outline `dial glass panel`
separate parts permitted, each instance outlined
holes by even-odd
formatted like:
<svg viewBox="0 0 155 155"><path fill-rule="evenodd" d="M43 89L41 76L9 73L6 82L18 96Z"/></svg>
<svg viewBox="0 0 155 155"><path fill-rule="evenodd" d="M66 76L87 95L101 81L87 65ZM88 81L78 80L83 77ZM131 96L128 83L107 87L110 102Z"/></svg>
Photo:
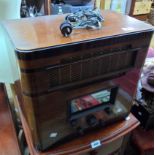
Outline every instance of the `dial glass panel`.
<svg viewBox="0 0 155 155"><path fill-rule="evenodd" d="M71 100L71 113L75 113L81 111L89 109L93 107L108 103L110 102L110 98L111 90L103 90L93 93L83 96L80 97L75 99Z"/></svg>

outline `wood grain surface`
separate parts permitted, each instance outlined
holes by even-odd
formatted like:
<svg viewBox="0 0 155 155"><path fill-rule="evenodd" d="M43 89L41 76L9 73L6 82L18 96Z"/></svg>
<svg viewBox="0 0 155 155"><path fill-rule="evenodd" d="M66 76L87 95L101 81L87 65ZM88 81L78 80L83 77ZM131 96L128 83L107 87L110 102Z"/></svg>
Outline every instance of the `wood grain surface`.
<svg viewBox="0 0 155 155"><path fill-rule="evenodd" d="M84 29L74 30L70 37L67 38L63 37L61 33L59 28L61 23L64 21L65 15L53 15L34 18L30 18L17 20L4 21L3 24L12 40L14 45L17 50L25 50L30 52L32 50L40 48L47 48L47 47L71 43L73 43L90 40L100 38L111 36L137 32L152 29L152 26L141 21L135 19L126 15L121 15L121 14L109 11L103 11L102 13L105 20L103 23L103 27L99 30L88 30Z"/></svg>
<svg viewBox="0 0 155 155"><path fill-rule="evenodd" d="M4 87L1 83L0 86L0 155L21 155L17 139L13 122L10 111L8 105L8 101L5 92Z"/></svg>

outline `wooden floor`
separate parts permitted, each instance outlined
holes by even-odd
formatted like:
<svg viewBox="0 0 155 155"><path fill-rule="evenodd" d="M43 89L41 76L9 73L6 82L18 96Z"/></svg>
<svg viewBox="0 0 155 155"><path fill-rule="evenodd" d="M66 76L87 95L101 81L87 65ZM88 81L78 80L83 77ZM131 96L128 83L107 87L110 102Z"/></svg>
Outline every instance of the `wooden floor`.
<svg viewBox="0 0 155 155"><path fill-rule="evenodd" d="M12 120L11 113L10 113L8 105L8 101L7 101L3 85L1 83L0 85L0 155L21 155L20 152L18 145L17 138L15 133L15 129Z"/></svg>

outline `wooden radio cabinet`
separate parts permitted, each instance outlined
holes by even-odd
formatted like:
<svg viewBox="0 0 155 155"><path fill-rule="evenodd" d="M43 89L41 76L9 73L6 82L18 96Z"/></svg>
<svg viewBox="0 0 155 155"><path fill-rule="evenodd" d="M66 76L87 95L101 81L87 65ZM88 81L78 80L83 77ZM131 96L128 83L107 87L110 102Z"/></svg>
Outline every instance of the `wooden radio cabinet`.
<svg viewBox="0 0 155 155"><path fill-rule="evenodd" d="M138 81L141 67L143 64L150 41L154 29L148 24L142 22L128 16L108 11L102 13L105 20L103 26L100 30L75 30L70 37L66 38L62 36L59 27L65 17L64 15L57 15L6 21L3 24L14 46L20 69L22 91L24 102L22 110L23 110L28 122L32 135L34 145L40 150L44 150L48 148L64 142L69 139L86 134L86 132L90 132L118 120L123 119L129 114L136 86L131 88L126 79L128 77L133 78ZM99 102L98 98L102 99Z"/></svg>

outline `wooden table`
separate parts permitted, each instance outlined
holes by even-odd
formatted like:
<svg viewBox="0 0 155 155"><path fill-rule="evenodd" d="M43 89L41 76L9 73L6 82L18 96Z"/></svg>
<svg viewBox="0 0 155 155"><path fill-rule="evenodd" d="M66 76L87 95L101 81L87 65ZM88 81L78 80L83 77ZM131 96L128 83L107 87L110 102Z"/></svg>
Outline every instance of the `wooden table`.
<svg viewBox="0 0 155 155"><path fill-rule="evenodd" d="M9 106L8 102L4 87L4 85L2 84L0 84L0 155L21 155L20 149L19 147L17 138L13 122L11 115L11 114L8 104Z"/></svg>
<svg viewBox="0 0 155 155"><path fill-rule="evenodd" d="M110 125L102 129L95 131L92 133L71 141L67 142L64 144L53 149L49 150L45 152L40 152L35 149L32 142L32 138L31 133L26 120L23 113L21 109L22 103L22 97L20 93L20 83L18 82L16 82L13 89L17 96L16 95L17 102L19 109L21 120L26 138L28 145L29 150L31 155L69 155L78 154L91 151L93 150L90 144L92 141L99 140L101 141L101 147L112 142L117 139L126 135L134 129L139 125L139 122L131 113L126 120L122 121L120 121L112 125Z"/></svg>

